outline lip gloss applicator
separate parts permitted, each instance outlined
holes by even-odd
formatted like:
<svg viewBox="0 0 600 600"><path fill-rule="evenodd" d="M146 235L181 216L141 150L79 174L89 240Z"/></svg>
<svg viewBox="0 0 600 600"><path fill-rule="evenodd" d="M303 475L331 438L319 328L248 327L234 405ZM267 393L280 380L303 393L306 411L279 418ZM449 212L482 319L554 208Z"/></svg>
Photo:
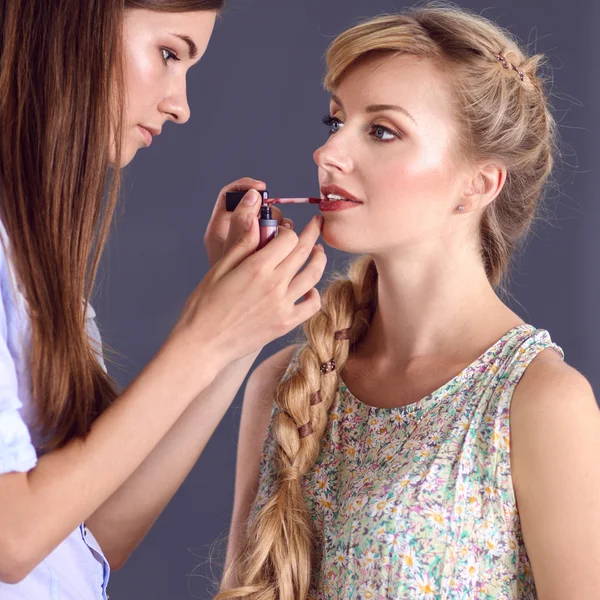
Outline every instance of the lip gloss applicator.
<svg viewBox="0 0 600 600"><path fill-rule="evenodd" d="M315 204L320 204L321 200L320 198L310 197L306 197L304 198L267 198L263 201L267 204L300 204L304 203Z"/></svg>
<svg viewBox="0 0 600 600"><path fill-rule="evenodd" d="M322 199L313 197L297 198L269 198L267 190L260 192L262 199L262 203L267 205L276 204L319 204ZM226 211L233 212L241 200L248 190L244 191L226 192Z"/></svg>
<svg viewBox="0 0 600 600"><path fill-rule="evenodd" d="M278 221L272 217L271 204L298 204L305 203L317 204L321 202L321 199L308 197L304 198L270 198L267 190L260 192L262 201L259 220L260 240L258 249L262 248L278 234ZM248 190L244 191L226 192L226 210L230 212L234 211Z"/></svg>

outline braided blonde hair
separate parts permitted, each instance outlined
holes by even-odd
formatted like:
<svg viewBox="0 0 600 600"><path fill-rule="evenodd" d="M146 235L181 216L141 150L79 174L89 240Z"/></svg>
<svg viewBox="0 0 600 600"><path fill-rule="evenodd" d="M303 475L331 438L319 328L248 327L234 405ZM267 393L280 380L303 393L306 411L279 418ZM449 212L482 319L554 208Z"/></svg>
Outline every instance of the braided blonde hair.
<svg viewBox="0 0 600 600"><path fill-rule="evenodd" d="M451 74L455 117L460 126L459 150L468 159L495 159L507 168L507 180L499 196L484 209L480 225L481 255L490 283L498 287L507 271L513 252L530 227L541 195L552 169L556 130L542 82L536 73L542 57L538 55L527 58L510 35L490 21L457 8L435 5L371 19L341 34L328 48L325 87L333 91L353 64L374 52L413 56L431 60ZM243 548L234 565L239 588L222 591L216 599L247 598L254 600L305 600L310 586L313 551L313 527L301 489L301 478L314 466L342 372L353 346L364 337L377 304L377 268L368 255L352 262L347 278L336 278L323 293L322 310L304 325L306 342L299 354L298 367L277 386L275 401L280 410L274 424L274 435L278 444L275 457L277 480L273 494L250 523Z"/></svg>

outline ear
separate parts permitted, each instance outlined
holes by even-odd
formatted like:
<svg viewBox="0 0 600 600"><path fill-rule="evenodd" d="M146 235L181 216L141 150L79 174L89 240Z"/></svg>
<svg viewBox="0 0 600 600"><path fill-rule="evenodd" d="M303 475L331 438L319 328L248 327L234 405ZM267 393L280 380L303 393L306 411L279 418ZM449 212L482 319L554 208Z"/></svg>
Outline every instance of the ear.
<svg viewBox="0 0 600 600"><path fill-rule="evenodd" d="M481 166L465 190L464 195L470 198L474 208L483 208L494 200L502 190L506 180L506 168L502 165L495 163L488 163Z"/></svg>

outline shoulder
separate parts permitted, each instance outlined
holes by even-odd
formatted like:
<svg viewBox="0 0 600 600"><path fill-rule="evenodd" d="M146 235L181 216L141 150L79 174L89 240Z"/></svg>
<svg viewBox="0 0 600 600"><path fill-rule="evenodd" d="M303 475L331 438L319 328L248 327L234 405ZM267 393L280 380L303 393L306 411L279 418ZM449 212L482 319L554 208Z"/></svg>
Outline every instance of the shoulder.
<svg viewBox="0 0 600 600"><path fill-rule="evenodd" d="M583 468L584 462L600 457L600 411L590 384L582 374L566 363L551 348L541 352L526 369L514 392L510 410L511 433L511 458L515 487L531 487L534 472L540 476L548 469L546 485L554 477L558 477L562 469L576 471L576 464Z"/></svg>
<svg viewBox="0 0 600 600"><path fill-rule="evenodd" d="M238 482L236 488L244 488L248 485L254 485L258 479L258 469L269 430L269 424L273 412L276 387L281 378L284 374L292 358L297 346L288 346L277 352L259 364L250 376L245 387L240 425L238 451Z"/></svg>
<svg viewBox="0 0 600 600"><path fill-rule="evenodd" d="M247 397L251 397L256 398L256 402L260 402L260 400L269 400L269 406L271 406L271 400L277 385L280 380L284 375L296 351L300 348L300 344L296 344L285 347L272 355L259 364L249 377L246 389L245 403Z"/></svg>
<svg viewBox="0 0 600 600"><path fill-rule="evenodd" d="M249 377L245 387L242 410L240 435L248 428L255 432L267 432L268 425L274 408L275 393L278 383L284 375L299 345L294 345L286 347L270 356L257 366ZM264 435L260 440L261 447L264 440Z"/></svg>
<svg viewBox="0 0 600 600"><path fill-rule="evenodd" d="M564 362L551 350L543 350L529 365L514 392L510 415L511 427L510 457L513 483L525 542L540 596L591 598L596 597L600 589L600 577L590 573L600 573L600 543L597 533L600 527L600 460L600 412L590 384L582 374Z"/></svg>
<svg viewBox="0 0 600 600"><path fill-rule="evenodd" d="M553 349L549 348L540 352L527 367L514 391L511 409L511 419L518 421L525 419L530 419L533 414L537 414L541 411L549 415L557 415L566 410L570 412L576 411L597 412L598 408L591 385L583 375L567 363Z"/></svg>

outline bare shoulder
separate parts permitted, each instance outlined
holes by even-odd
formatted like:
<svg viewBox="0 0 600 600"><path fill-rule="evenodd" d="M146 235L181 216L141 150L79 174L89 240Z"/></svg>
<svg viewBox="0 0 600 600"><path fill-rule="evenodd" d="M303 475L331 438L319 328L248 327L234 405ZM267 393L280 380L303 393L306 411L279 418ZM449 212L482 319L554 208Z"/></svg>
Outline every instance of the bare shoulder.
<svg viewBox="0 0 600 600"><path fill-rule="evenodd" d="M581 373L567 363L551 348L541 351L526 369L514 392L511 407L511 419L518 420L540 412L557 415L564 411L582 411L588 414L599 412L591 385Z"/></svg>
<svg viewBox="0 0 600 600"><path fill-rule="evenodd" d="M246 494L251 487L253 489L258 480L258 468L272 412L277 384L285 372L297 346L288 346L277 352L265 360L253 371L248 380L244 394L240 428L238 451L238 474L236 488L246 490L242 495Z"/></svg>
<svg viewBox="0 0 600 600"><path fill-rule="evenodd" d="M265 431L272 411L276 389L279 381L284 374L295 352L299 345L290 345L280 350L267 358L256 367L249 377L244 392L242 415L242 425L246 422L250 423L261 431Z"/></svg>
<svg viewBox="0 0 600 600"><path fill-rule="evenodd" d="M549 349L540 353L527 368L514 392L511 405L510 456L513 482L524 539L540 598L600 598L600 538L596 535L600 527L600 411L590 384L584 376Z"/></svg>
<svg viewBox="0 0 600 600"><path fill-rule="evenodd" d="M546 349L535 358L525 371L513 394L510 416L511 426L511 443L513 447L513 460L522 459L524 452L529 453L560 440L565 444L575 444L584 443L582 436L584 432L591 434L590 427L596 430L596 434L600 434L600 412L591 385L582 374L562 360L558 354L551 349Z"/></svg>
<svg viewBox="0 0 600 600"><path fill-rule="evenodd" d="M233 574L227 570L240 548L246 521L258 490L261 459L263 455L263 448L274 403L275 390L279 381L284 374L298 345L292 345L286 347L267 358L256 367L249 377L245 388L239 434L234 503L225 571L226 575L223 582L223 588L233 586Z"/></svg>
<svg viewBox="0 0 600 600"><path fill-rule="evenodd" d="M272 398L274 392L279 381L284 374L293 356L294 352L301 346L297 344L285 347L272 355L259 364L249 377L246 389L246 396L250 395L259 400Z"/></svg>
<svg viewBox="0 0 600 600"><path fill-rule="evenodd" d="M565 362L552 350L548 349L541 352L529 365L515 389L511 403L510 420L511 459L513 480L517 493L530 490L534 482L546 477L545 485L560 485L566 471L572 476L587 470L587 462L593 457L594 462L600 454L600 410L596 402L591 385L583 375Z"/></svg>

